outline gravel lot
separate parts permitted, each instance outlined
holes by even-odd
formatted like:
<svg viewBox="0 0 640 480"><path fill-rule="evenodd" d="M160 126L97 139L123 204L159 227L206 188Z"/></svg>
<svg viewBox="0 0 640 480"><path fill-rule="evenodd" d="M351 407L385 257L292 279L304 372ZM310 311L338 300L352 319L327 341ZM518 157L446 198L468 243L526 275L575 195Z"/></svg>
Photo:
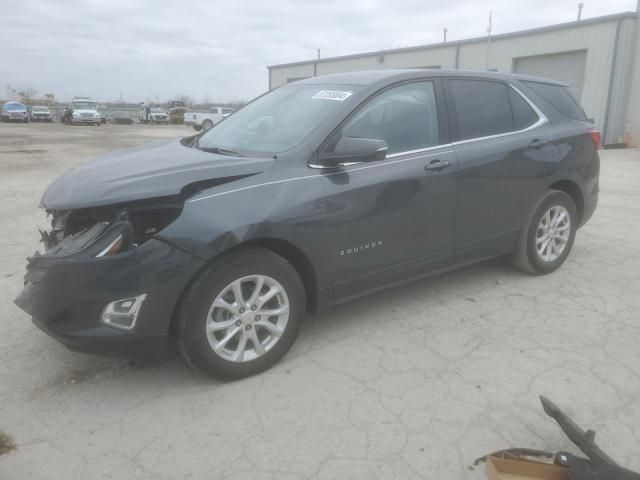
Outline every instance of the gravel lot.
<svg viewBox="0 0 640 480"><path fill-rule="evenodd" d="M217 383L189 370L177 356L161 366L147 366L71 353L37 329L12 302L21 288L25 257L37 249L38 227L45 224L44 214L36 208L45 185L74 165L115 148L194 132L186 127L138 126L69 127L58 124L0 124L0 216L4 228L0 244L0 429L13 437L18 448L0 459L0 479L278 479L441 479L484 478L483 467L470 468L475 458L500 448L521 447L575 451L552 421L544 415L536 396L546 394L586 427L597 429L599 444L621 463L640 471L640 150L602 151L601 202L591 222L579 232L571 256L557 273L537 278L518 273L501 261L488 262L361 300L308 320L294 349L275 368L259 376L232 383Z"/></svg>

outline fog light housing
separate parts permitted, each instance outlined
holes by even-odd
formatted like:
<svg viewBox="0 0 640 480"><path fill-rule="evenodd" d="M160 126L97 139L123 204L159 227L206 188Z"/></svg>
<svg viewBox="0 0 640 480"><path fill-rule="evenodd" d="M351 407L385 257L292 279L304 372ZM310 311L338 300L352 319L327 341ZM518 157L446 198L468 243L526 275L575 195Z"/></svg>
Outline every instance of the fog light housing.
<svg viewBox="0 0 640 480"><path fill-rule="evenodd" d="M125 330L132 330L135 326L139 312L143 303L146 298L147 294L143 294L138 296L126 298L114 301L108 304L104 309L101 315L101 320L104 324L114 328Z"/></svg>

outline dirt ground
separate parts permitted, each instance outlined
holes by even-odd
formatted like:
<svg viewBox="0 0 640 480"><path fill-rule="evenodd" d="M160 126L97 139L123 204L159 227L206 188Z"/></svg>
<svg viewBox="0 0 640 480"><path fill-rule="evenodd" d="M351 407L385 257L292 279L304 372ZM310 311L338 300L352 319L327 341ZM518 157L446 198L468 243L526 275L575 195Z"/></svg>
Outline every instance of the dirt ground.
<svg viewBox="0 0 640 480"><path fill-rule="evenodd" d="M502 261L487 262L362 299L307 321L294 349L274 368L259 376L232 383L216 383L188 369L179 357L154 367L72 353L37 329L12 301L21 289L25 260L38 246L38 228L45 225L44 213L37 208L43 190L56 177L81 162L108 151L161 138L189 135L194 131L182 126L134 126L70 127L58 124L0 124L0 218L3 226L0 241L0 430L11 437L18 447L0 458L0 478L9 480L164 479L441 479L485 478L481 467L471 468L474 459L495 450L516 446L577 452L541 409L537 395L548 395L584 426L597 430L599 444L623 465L640 471L640 150L602 150L601 199L594 218L578 233L573 251L562 269L544 278L518 273Z"/></svg>

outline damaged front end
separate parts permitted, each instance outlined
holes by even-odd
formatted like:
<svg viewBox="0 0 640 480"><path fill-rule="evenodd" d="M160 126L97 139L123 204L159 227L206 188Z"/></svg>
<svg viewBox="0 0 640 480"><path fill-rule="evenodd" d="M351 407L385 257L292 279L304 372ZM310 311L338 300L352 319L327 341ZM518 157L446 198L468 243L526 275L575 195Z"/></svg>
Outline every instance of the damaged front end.
<svg viewBox="0 0 640 480"><path fill-rule="evenodd" d="M183 202L176 200L166 200L140 201L127 205L107 206L68 211L47 210L47 214L51 217L51 231L40 231L45 251L41 254L37 252L33 258L40 256L55 257L103 257L128 251L144 243L175 220L181 212Z"/></svg>
<svg viewBox="0 0 640 480"><path fill-rule="evenodd" d="M156 238L156 234L176 220L181 213L186 195L135 201L129 203L70 210L45 210L51 221L51 228L40 233L44 249L28 259L24 288L14 302L31 316L37 326L75 351L147 359L165 354L172 312L185 285L203 265L203 261Z"/></svg>

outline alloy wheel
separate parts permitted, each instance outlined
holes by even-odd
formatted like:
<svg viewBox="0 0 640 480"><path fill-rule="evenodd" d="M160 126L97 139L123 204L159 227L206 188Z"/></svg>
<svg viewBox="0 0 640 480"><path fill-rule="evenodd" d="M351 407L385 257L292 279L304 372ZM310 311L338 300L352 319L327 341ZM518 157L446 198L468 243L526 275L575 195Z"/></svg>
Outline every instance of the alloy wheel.
<svg viewBox="0 0 640 480"><path fill-rule="evenodd" d="M536 250L540 259L546 262L552 262L556 260L561 256L569 241L571 233L571 219L568 211L563 205L557 205L550 208L541 218L538 225L536 236Z"/></svg>
<svg viewBox="0 0 640 480"><path fill-rule="evenodd" d="M206 325L206 333L209 344L214 353L226 360L233 362L249 362L264 355L275 346L283 335L289 319L290 308L288 296L283 286L276 280L265 275L253 275L240 278L227 285L217 296L208 311Z"/></svg>

